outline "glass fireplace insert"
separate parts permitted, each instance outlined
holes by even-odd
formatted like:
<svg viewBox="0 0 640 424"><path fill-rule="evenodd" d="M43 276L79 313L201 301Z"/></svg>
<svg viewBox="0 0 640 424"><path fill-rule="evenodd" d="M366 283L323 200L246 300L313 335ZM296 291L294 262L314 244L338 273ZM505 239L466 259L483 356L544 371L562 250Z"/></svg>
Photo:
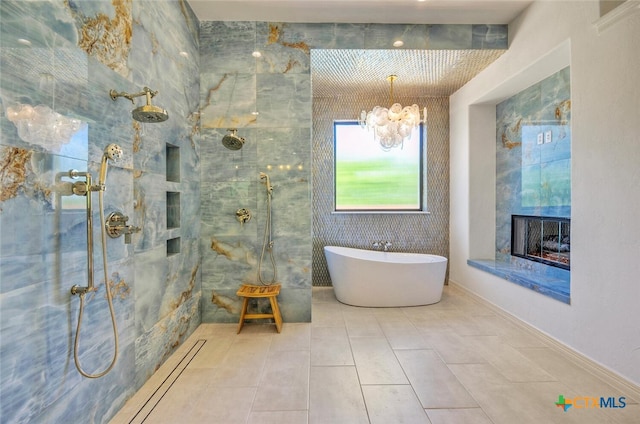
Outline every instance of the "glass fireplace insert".
<svg viewBox="0 0 640 424"><path fill-rule="evenodd" d="M511 255L569 270L570 266L570 218L540 216L512 215L511 238Z"/></svg>

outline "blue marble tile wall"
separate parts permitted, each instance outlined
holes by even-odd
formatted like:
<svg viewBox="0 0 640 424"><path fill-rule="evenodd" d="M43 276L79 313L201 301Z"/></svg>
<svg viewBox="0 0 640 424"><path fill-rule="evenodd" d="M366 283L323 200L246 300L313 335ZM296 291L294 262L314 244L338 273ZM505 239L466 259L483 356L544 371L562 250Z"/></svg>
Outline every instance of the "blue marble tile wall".
<svg viewBox="0 0 640 424"><path fill-rule="evenodd" d="M570 68L567 67L497 105L496 110L497 145L496 184L496 260L522 263L529 267L537 267L539 272L547 272L550 267L510 256L511 242L511 214L540 216L571 217L571 117Z"/></svg>
<svg viewBox="0 0 640 424"><path fill-rule="evenodd" d="M285 322L307 322L311 320L312 220L311 206L312 174L312 108L310 70L310 50L315 49L388 49L391 40L401 37L407 49L507 49L507 27L502 25L428 25L322 24L250 22L200 22L202 161L201 212L202 256L202 322L238 322L240 303L235 294L241 283L256 284L266 219L266 192L258 177L260 172L268 173L274 186L272 209L274 247L278 281L282 286L279 302ZM220 143L228 128L238 128L238 135L247 139L244 148L236 151L228 150ZM238 208L250 209L254 218L242 225L235 219ZM273 267L266 257L262 270L266 279L273 277ZM258 50L262 56L257 58L251 54Z"/></svg>
<svg viewBox="0 0 640 424"><path fill-rule="evenodd" d="M0 421L10 423L106 423L200 323L200 187L198 118L199 96L199 22L185 1L21 1L3 0L0 4L0 356ZM73 357L73 338L78 317L79 298L70 294L72 284L86 285L87 271L85 197L68 195L70 179L63 175L70 169L91 172L96 182L104 149L110 143L117 143L125 150L121 160L109 166L104 196L106 213L122 211L141 232L132 236L132 244L125 244L123 238L107 240L109 286L112 291L119 337L119 355L114 370L98 380L85 379L76 370ZM80 344L79 360L88 373L103 370L111 361L114 343L103 274L97 194L93 195L95 285L98 291L87 295ZM132 102L123 98L112 101L108 90L139 92L145 85L159 92L152 102L168 110L169 121L143 125L131 119ZM180 150L180 180L167 182L165 154L167 143ZM167 229L167 191L180 193L179 226ZM180 239L180 252L167 258L167 239ZM145 98L137 98L136 106L143 104Z"/></svg>

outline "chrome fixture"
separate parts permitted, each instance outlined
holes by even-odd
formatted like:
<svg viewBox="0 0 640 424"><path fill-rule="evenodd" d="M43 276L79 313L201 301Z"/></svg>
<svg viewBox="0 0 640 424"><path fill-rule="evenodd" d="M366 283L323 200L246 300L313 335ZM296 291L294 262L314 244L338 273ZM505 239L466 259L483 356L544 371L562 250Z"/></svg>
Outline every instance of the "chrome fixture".
<svg viewBox="0 0 640 424"><path fill-rule="evenodd" d="M244 208L243 208L236 210L236 219L241 223L239 224L243 224L251 219L251 213L248 209Z"/></svg>
<svg viewBox="0 0 640 424"><path fill-rule="evenodd" d="M108 163L109 159L114 161L122 156L122 149L117 144L109 144L106 148L102 157L98 183L94 185L92 181L92 175L88 172L81 172L74 170L69 171L67 176L74 179L82 176L86 180L73 183L71 189L72 194L86 197L87 231L87 286L73 285L70 294L79 296L80 302L74 345L74 362L80 374L88 378L99 378L110 372L115 365L118 355L118 333L111 291L109 286L106 241L107 228L101 225L101 242L104 279L107 301L110 313L114 339L114 353L110 365L103 371L93 374L88 373L84 371L79 361L79 344L86 294L97 290L94 285L93 243L92 192L97 191L99 195L100 220L104 223L104 195Z"/></svg>
<svg viewBox="0 0 640 424"><path fill-rule="evenodd" d="M270 285L276 283L277 279L277 269L273 251L274 243L272 239L271 228L271 210L273 186L271 185L269 177L266 173L262 172L259 174L260 180L264 180L267 192L267 213L265 229L261 254L258 266L258 279L261 284L266 285ZM262 266L265 252L268 248L273 269L273 276L271 280L265 281L262 277Z"/></svg>
<svg viewBox="0 0 640 424"><path fill-rule="evenodd" d="M245 139L237 135L237 129L228 129L228 134L225 135L222 140L222 144L228 149L233 150L238 150L242 148L245 142Z"/></svg>
<svg viewBox="0 0 640 424"><path fill-rule="evenodd" d="M410 138L413 129L420 124L421 120L419 107L415 104L403 108L400 103L393 103L393 84L397 77L396 75L390 75L386 78L390 83L390 99L391 107L388 109L384 107L376 106L370 112L362 111L358 121L361 127L373 130L375 140L380 143L381 148L386 151L396 147L402 147L404 141ZM425 106L424 111L424 122L427 115Z"/></svg>
<svg viewBox="0 0 640 424"><path fill-rule="evenodd" d="M384 251L388 251L391 248L392 244L391 242L387 241L386 241L383 246L384 250Z"/></svg>
<svg viewBox="0 0 640 424"><path fill-rule="evenodd" d="M131 243L131 234L136 233L141 231L141 228L127 224L129 218L118 211L110 213L105 222L105 226L108 236L112 238L117 238L124 235L125 237L124 241L126 245Z"/></svg>
<svg viewBox="0 0 640 424"><path fill-rule="evenodd" d="M136 120L143 123L156 123L166 121L168 118L168 112L160 107L151 104L151 98L158 94L158 91L154 91L147 87L144 87L142 92L132 94L125 92L118 92L113 89L109 92L111 99L115 101L119 97L124 97L130 100L135 106L134 97L146 96L146 104L137 108L132 111L132 117Z"/></svg>

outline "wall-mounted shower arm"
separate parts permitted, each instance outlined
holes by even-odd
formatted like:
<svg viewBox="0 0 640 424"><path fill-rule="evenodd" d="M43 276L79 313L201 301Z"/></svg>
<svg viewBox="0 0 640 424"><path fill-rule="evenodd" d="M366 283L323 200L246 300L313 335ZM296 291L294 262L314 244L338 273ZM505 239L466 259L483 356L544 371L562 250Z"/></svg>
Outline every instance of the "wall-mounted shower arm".
<svg viewBox="0 0 640 424"><path fill-rule="evenodd" d="M132 94L125 92L118 92L113 89L109 92L111 99L115 101L119 97L124 97L128 99L133 103L135 103L133 99L136 97L147 96L149 99L153 97L158 94L158 90L154 91L147 87L144 87L142 92Z"/></svg>

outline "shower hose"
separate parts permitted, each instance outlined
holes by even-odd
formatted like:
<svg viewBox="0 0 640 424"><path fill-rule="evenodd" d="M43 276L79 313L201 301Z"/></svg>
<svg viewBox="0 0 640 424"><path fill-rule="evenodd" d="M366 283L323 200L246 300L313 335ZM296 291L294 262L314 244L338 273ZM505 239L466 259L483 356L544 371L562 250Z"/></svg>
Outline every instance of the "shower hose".
<svg viewBox="0 0 640 424"><path fill-rule="evenodd" d="M74 347L74 362L80 374L88 378L99 378L105 375L111 371L115 365L118 355L118 335L111 291L108 282L106 239L106 230L105 225L101 225L101 234L102 254L104 278L106 291L107 300L111 318L112 327L114 335L114 354L111 364L103 371L93 374L84 371L80 363L78 354L79 346L80 333L85 303L85 292L80 293L80 303L77 327L75 336ZM105 223L104 212L104 201L103 190L99 190L100 223ZM92 194L88 191L87 196Z"/></svg>
<svg viewBox="0 0 640 424"><path fill-rule="evenodd" d="M267 190L267 215L264 235L262 249L258 267L258 280L263 285L271 285L277 282L277 269L273 251L273 247L274 243L271 234L271 191ZM265 252L268 248L273 270L273 277L271 280L265 281L262 276L262 268Z"/></svg>

